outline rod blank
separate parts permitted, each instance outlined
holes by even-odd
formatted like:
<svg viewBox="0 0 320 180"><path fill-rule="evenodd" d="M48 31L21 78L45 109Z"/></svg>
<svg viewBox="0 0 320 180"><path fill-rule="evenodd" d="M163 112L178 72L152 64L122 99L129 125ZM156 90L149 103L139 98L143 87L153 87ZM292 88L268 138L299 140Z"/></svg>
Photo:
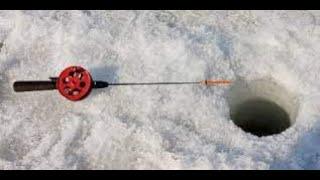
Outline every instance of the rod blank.
<svg viewBox="0 0 320 180"><path fill-rule="evenodd" d="M109 83L110 87L111 86L113 85L114 86L129 85L127 86L136 85L177 85L181 84L179 85L184 84L197 84L200 82L151 82L149 83Z"/></svg>

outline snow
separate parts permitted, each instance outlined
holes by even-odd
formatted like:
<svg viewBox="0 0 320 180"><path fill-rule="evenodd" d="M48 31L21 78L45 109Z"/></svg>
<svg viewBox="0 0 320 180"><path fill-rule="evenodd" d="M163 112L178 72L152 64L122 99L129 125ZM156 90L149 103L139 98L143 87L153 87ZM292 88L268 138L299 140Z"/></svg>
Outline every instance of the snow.
<svg viewBox="0 0 320 180"><path fill-rule="evenodd" d="M320 55L317 51L320 47L320 11L0 11L0 169L320 169ZM15 93L11 87L15 80L44 80L51 76L57 75L68 65L80 65L88 69L96 80L112 82L197 81L207 78L219 78L235 80L240 77L247 81L270 77L298 98L299 106L294 124L281 134L259 137L243 131L233 123L229 116L229 106L225 96L229 91L229 87L179 86L141 86L111 87L94 91L84 101L74 102L68 101L55 91Z"/></svg>

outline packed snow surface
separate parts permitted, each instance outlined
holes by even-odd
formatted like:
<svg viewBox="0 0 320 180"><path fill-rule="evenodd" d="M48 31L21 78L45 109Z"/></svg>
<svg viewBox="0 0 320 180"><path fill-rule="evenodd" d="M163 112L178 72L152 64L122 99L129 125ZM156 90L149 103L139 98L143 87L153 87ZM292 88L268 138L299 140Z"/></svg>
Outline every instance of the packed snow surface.
<svg viewBox="0 0 320 180"><path fill-rule="evenodd" d="M0 11L0 169L320 169L320 11ZM89 70L95 80L114 82L198 81L204 79L228 79L238 82L238 78L248 83L260 79L270 79L285 88L286 92L269 91L270 97L281 100L290 113L295 113L295 118L289 128L279 134L259 137L243 131L230 118L230 105L227 100L230 86L210 87L195 85L165 86L135 86L117 87L95 90L84 101L70 102L55 91L15 93L11 87L15 80L46 80L50 76L56 76L69 65L79 65ZM294 94L286 99L281 94Z"/></svg>

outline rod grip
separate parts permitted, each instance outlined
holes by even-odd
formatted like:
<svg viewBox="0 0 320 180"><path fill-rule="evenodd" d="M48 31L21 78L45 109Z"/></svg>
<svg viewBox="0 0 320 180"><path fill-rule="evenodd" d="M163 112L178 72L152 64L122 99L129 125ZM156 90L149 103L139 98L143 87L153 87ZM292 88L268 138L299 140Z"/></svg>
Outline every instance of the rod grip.
<svg viewBox="0 0 320 180"><path fill-rule="evenodd" d="M13 88L15 92L33 91L46 90L51 90L56 89L56 82L54 81L17 81L13 83Z"/></svg>

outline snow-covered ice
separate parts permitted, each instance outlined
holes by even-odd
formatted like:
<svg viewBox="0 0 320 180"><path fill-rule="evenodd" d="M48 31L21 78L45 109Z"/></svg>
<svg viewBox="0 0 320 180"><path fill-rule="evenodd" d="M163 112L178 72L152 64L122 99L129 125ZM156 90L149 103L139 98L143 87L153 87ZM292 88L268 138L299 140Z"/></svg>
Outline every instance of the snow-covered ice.
<svg viewBox="0 0 320 180"><path fill-rule="evenodd" d="M0 169L320 169L320 11L0 11ZM295 95L294 102L298 103L295 120L291 127L277 135L258 137L245 132L233 123L229 114L230 109L226 96L230 92L228 87L180 86L142 86L110 87L106 89L95 90L84 100L75 103L67 100L56 91L17 93L13 92L12 85L15 80L44 80L57 75L68 65L80 65L88 69L96 80L112 82L196 81L208 78L219 78L235 80L241 78L248 82L263 78L270 78L285 87L289 93Z"/></svg>

